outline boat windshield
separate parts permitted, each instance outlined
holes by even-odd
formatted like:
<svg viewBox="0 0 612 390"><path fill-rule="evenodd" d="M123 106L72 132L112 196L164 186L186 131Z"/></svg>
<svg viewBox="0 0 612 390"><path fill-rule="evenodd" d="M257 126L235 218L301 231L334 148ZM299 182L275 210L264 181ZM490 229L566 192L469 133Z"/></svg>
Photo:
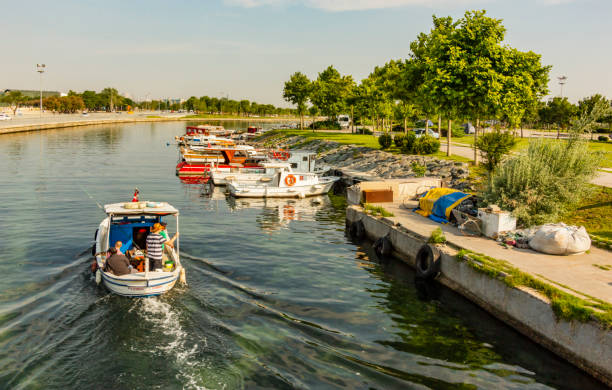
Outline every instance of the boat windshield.
<svg viewBox="0 0 612 390"><path fill-rule="evenodd" d="M132 216L113 216L111 220L109 243L112 247L116 241L121 241L123 244L120 250L125 253L127 250L138 249L144 250L146 247L146 239L150 231L151 226L163 220L160 216L138 215Z"/></svg>

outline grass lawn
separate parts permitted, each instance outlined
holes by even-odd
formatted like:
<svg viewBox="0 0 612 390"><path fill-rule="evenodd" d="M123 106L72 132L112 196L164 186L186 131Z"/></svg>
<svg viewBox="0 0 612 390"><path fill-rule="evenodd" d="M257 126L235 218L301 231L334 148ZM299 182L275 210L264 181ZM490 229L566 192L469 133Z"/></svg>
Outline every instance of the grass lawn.
<svg viewBox="0 0 612 390"><path fill-rule="evenodd" d="M572 225L583 225L589 233L612 240L612 188L593 186L594 191L588 198L583 200L582 205L575 211L562 220L567 224Z"/></svg>

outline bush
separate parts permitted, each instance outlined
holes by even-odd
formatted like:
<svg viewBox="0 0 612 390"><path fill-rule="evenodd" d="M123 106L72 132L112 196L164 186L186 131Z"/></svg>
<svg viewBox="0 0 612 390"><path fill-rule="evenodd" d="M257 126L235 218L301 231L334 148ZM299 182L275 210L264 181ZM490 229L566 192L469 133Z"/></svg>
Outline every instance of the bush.
<svg viewBox="0 0 612 390"><path fill-rule="evenodd" d="M378 137L378 141L381 147L381 149L386 149L390 147L392 143L392 138L390 134L384 133Z"/></svg>
<svg viewBox="0 0 612 390"><path fill-rule="evenodd" d="M515 139L510 132L503 132L496 130L497 131L486 133L484 134L477 139L476 146L479 149L484 160L484 167L490 172L492 171L497 167L504 155L508 154L516 142Z"/></svg>
<svg viewBox="0 0 612 390"><path fill-rule="evenodd" d="M610 139L606 136L598 136L598 141L606 142Z"/></svg>
<svg viewBox="0 0 612 390"><path fill-rule="evenodd" d="M483 198L487 204L498 204L501 208L512 211L522 225L529 226L558 221L568 212L573 210L581 200L591 189L589 181L595 175L602 158L602 153L589 151L587 142L577 140L563 141L539 139L531 141L526 151L501 163L495 171L489 176Z"/></svg>
<svg viewBox="0 0 612 390"><path fill-rule="evenodd" d="M404 144L404 143L406 136L402 134L399 134L394 136L393 140L396 146L397 147L401 149Z"/></svg>
<svg viewBox="0 0 612 390"><path fill-rule="evenodd" d="M416 141L416 135L414 132L410 131L404 136L403 145L401 148L402 153L409 154L413 154L414 152L414 145Z"/></svg>
<svg viewBox="0 0 612 390"><path fill-rule="evenodd" d="M418 163L419 162L413 161L411 164L412 171L415 175L417 177L424 177L426 172L426 166Z"/></svg>
<svg viewBox="0 0 612 390"><path fill-rule="evenodd" d="M337 121L336 121L332 119L327 119L329 120L317 121L313 122L308 128L315 129L338 130L342 129L341 128Z"/></svg>
<svg viewBox="0 0 612 390"><path fill-rule="evenodd" d="M372 135L373 133L372 131L366 128L360 128L355 131L359 134Z"/></svg>
<svg viewBox="0 0 612 390"><path fill-rule="evenodd" d="M440 146L440 141L432 136L427 135L423 135L415 140L413 148L413 153L425 155L435 153L439 150Z"/></svg>

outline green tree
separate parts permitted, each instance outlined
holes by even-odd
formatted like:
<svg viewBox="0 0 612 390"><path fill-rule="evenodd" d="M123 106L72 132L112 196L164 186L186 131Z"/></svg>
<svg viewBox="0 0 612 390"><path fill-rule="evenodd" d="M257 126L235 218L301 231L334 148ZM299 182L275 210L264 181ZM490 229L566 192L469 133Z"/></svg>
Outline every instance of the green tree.
<svg viewBox="0 0 612 390"><path fill-rule="evenodd" d="M286 83L285 83L283 93L283 99L297 106L297 111L300 116L300 129L303 130L304 124L304 114L306 110L306 105L312 92L313 86L307 76L300 72L295 72Z"/></svg>
<svg viewBox="0 0 612 390"><path fill-rule="evenodd" d="M314 83L310 101L318 108L321 113L330 119L334 119L337 115L343 112L346 108L347 99L350 95L355 84L351 76L343 76L332 66L330 66L319 74L317 79Z"/></svg>
<svg viewBox="0 0 612 390"><path fill-rule="evenodd" d="M612 115L611 103L604 97L600 94L595 94L579 101L577 111L578 111L579 117L572 122L574 131L581 133L590 133L592 141L593 137L593 132L600 121L604 121Z"/></svg>
<svg viewBox="0 0 612 390"><path fill-rule="evenodd" d="M484 134L477 139L477 147L481 152L484 161L484 165L488 172L492 172L499 164L504 156L508 154L516 142L513 136L510 132L504 132L497 130L496 131Z"/></svg>
<svg viewBox="0 0 612 390"><path fill-rule="evenodd" d="M555 97L548 101L546 105L540 110L539 114L545 124L556 125L558 129L557 138L560 138L560 129L569 127L577 112L577 107L569 102L567 98Z"/></svg>
<svg viewBox="0 0 612 390"><path fill-rule="evenodd" d="M1 101L9 104L9 106L13 112L13 115L15 115L18 109L24 102L29 99L19 91L10 91L1 97Z"/></svg>

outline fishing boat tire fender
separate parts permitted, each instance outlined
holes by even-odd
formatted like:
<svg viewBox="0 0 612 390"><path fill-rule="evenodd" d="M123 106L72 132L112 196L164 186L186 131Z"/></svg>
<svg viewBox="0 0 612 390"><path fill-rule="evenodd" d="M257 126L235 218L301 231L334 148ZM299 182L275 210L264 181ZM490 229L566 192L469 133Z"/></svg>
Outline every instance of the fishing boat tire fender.
<svg viewBox="0 0 612 390"><path fill-rule="evenodd" d="M437 248L433 245L429 244L424 244L419 250L416 256L416 276L421 279L430 280L436 277L440 271L440 254Z"/></svg>

